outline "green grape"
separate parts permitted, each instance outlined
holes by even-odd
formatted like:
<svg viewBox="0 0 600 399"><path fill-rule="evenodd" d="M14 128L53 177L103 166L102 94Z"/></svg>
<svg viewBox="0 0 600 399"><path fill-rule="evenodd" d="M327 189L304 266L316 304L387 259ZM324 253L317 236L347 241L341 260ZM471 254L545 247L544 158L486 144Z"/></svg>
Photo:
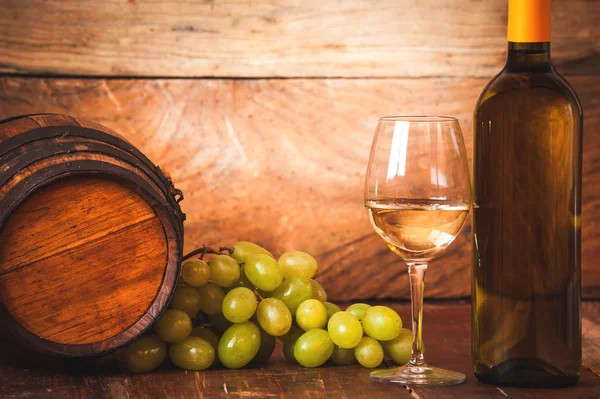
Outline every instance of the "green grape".
<svg viewBox="0 0 600 399"><path fill-rule="evenodd" d="M327 300L327 294L324 288L316 280L312 279L310 279L311 284L312 288L312 299L316 299L320 301L321 302L326 302Z"/></svg>
<svg viewBox="0 0 600 399"><path fill-rule="evenodd" d="M306 332L299 337L294 346L294 357L298 363L305 367L318 367L325 363L329 359L332 354L334 349L334 345L327 331L320 329L313 329Z"/></svg>
<svg viewBox="0 0 600 399"><path fill-rule="evenodd" d="M330 302L324 302L324 305L327 311L328 316L328 320L334 314L342 311L340 307Z"/></svg>
<svg viewBox="0 0 600 399"><path fill-rule="evenodd" d="M237 369L246 365L256 356L261 344L261 338L259 328L253 323L248 321L238 324L234 324L225 331L219 342L218 349L218 358L225 367L233 369Z"/></svg>
<svg viewBox="0 0 600 399"><path fill-rule="evenodd" d="M316 274L318 268L318 264L314 257L313 257L307 253L300 251L291 251L283 253L278 261L284 277L289 277L293 276L311 278Z"/></svg>
<svg viewBox="0 0 600 399"><path fill-rule="evenodd" d="M133 372L140 373L151 371L159 367L166 357L167 352L167 348L164 342L154 335L145 335L129 345L125 353L125 357L128 369Z"/></svg>
<svg viewBox="0 0 600 399"><path fill-rule="evenodd" d="M259 349L256 355L252 360L252 363L263 363L267 361L271 356L275 349L276 343L276 338L273 336L268 334L261 328L259 328L260 332L261 342Z"/></svg>
<svg viewBox="0 0 600 399"><path fill-rule="evenodd" d="M315 299L309 299L302 302L298 307L295 314L297 324L305 331L318 328L324 328L328 320L327 311L323 303Z"/></svg>
<svg viewBox="0 0 600 399"><path fill-rule="evenodd" d="M365 311L370 308L372 306L364 303L357 303L349 306L346 310L346 311L354 316L360 321L362 321Z"/></svg>
<svg viewBox="0 0 600 399"><path fill-rule="evenodd" d="M298 277L289 277L276 289L272 292L271 297L279 299L286 305L294 315L299 305L304 301L312 298L312 286L308 278Z"/></svg>
<svg viewBox="0 0 600 399"><path fill-rule="evenodd" d="M400 334L402 327L402 321L399 315L391 308L383 306L375 306L367 309L363 316L362 325L367 335L377 340L384 341L395 339Z"/></svg>
<svg viewBox="0 0 600 399"><path fill-rule="evenodd" d="M334 364L339 365L350 365L356 362L356 358L355 357L353 348L342 348L336 345L335 344L333 352L331 356L331 360Z"/></svg>
<svg viewBox="0 0 600 399"><path fill-rule="evenodd" d="M265 291L273 291L282 283L283 277L279 266L275 260L267 255L261 254L256 255L250 255L247 259L244 266L244 272L249 281L258 288Z"/></svg>
<svg viewBox="0 0 600 399"><path fill-rule="evenodd" d="M354 354L357 360L363 367L368 368L374 368L379 366L383 360L384 354L383 349L380 343L376 340L370 337L366 336L361 339L359 344L354 348Z"/></svg>
<svg viewBox="0 0 600 399"><path fill-rule="evenodd" d="M360 322L352 315L347 312L337 312L328 320L328 331L333 342L337 345L343 348L353 348L358 344L363 336L363 329Z"/></svg>
<svg viewBox="0 0 600 399"><path fill-rule="evenodd" d="M197 326L192 329L190 336L198 337L203 339L210 343L214 350L217 351L219 338L217 336L213 331L206 327L202 326Z"/></svg>
<svg viewBox="0 0 600 399"><path fill-rule="evenodd" d="M182 286L176 289L170 304L171 308L182 310L192 318L197 315L201 308L201 303L202 299L197 289L193 287L189 286Z"/></svg>
<svg viewBox="0 0 600 399"><path fill-rule="evenodd" d="M208 320L211 325L218 331L222 333L223 332L227 330L233 323L227 319L223 316L222 312L217 314L211 315L208 316Z"/></svg>
<svg viewBox="0 0 600 399"><path fill-rule="evenodd" d="M192 322L190 317L186 313L181 310L175 309L167 309L164 313L153 326L155 332L160 339L168 343L175 343L184 339L191 333L192 327Z"/></svg>
<svg viewBox="0 0 600 399"><path fill-rule="evenodd" d="M213 282L210 282L198 288L197 289L201 298L201 310L205 313L209 315L213 315L222 312L222 305L225 295L222 288L218 285Z"/></svg>
<svg viewBox="0 0 600 399"><path fill-rule="evenodd" d="M195 336L188 336L187 338L172 345L169 350L169 357L174 364L179 367L188 370L205 370L213 364L215 357L215 350L209 342L202 338Z"/></svg>
<svg viewBox="0 0 600 399"><path fill-rule="evenodd" d="M250 289L243 287L237 287L228 292L223 301L222 310L223 315L230 321L234 323L240 323L248 320L255 314L257 307L257 301L256 296Z"/></svg>
<svg viewBox="0 0 600 399"><path fill-rule="evenodd" d="M283 350L284 356L288 362L294 364L298 363L294 356L294 347L297 341L305 332L297 326L293 326L288 333L285 338L283 345Z"/></svg>
<svg viewBox="0 0 600 399"><path fill-rule="evenodd" d="M265 330L269 334L276 337L284 335L290 330L292 323L292 316L289 310L281 300L274 298L268 298L261 301L257 308L256 315L261 328Z"/></svg>
<svg viewBox="0 0 600 399"><path fill-rule="evenodd" d="M411 359L412 347L412 331L403 328L399 336L391 340L381 342L385 355L392 359L396 363L400 365L404 365Z"/></svg>
<svg viewBox="0 0 600 399"><path fill-rule="evenodd" d="M191 259L182 264L181 276L181 280L186 284L193 287L199 287L205 284L209 281L210 277L210 268L208 264L202 260L198 259Z"/></svg>
<svg viewBox="0 0 600 399"><path fill-rule="evenodd" d="M229 256L225 255L215 255L209 262L211 281L222 287L229 287L237 283L240 278L240 267L236 260Z"/></svg>
<svg viewBox="0 0 600 399"><path fill-rule="evenodd" d="M265 249L253 243L245 241L242 241L237 243L233 246L234 250L231 256L239 262L244 264L250 255L256 254L260 254L269 256L274 259L273 255Z"/></svg>

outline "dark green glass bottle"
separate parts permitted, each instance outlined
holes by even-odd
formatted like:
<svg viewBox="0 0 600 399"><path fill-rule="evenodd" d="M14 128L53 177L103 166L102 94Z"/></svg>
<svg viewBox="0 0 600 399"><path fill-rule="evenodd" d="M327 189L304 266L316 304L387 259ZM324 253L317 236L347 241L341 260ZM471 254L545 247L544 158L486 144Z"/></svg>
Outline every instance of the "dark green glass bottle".
<svg viewBox="0 0 600 399"><path fill-rule="evenodd" d="M506 66L485 88L476 105L474 116L474 202L473 223L472 352L475 375L481 382L502 385L545 387L571 385L578 381L581 364L580 268L581 250L581 195L582 109L572 88L553 68L550 58L550 0L509 0L508 56Z"/></svg>

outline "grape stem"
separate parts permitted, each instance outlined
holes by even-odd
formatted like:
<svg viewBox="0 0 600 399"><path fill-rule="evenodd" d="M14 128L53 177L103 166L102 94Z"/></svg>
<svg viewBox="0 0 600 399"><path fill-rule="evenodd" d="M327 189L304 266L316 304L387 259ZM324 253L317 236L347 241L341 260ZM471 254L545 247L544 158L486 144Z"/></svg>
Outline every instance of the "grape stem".
<svg viewBox="0 0 600 399"><path fill-rule="evenodd" d="M264 300L264 299L260 294L258 288L255 288L254 292L257 297L258 297L260 301Z"/></svg>
<svg viewBox="0 0 600 399"><path fill-rule="evenodd" d="M232 255L234 251L234 247L221 247L219 249L221 252L225 251L229 252L230 257Z"/></svg>
<svg viewBox="0 0 600 399"><path fill-rule="evenodd" d="M184 261L193 257L199 254L200 254L200 259L203 259L206 254L222 254L223 248L220 248L220 250L217 250L213 248L203 245L202 247L192 251L189 253L183 256L182 260ZM230 249L228 248L224 248L228 250Z"/></svg>

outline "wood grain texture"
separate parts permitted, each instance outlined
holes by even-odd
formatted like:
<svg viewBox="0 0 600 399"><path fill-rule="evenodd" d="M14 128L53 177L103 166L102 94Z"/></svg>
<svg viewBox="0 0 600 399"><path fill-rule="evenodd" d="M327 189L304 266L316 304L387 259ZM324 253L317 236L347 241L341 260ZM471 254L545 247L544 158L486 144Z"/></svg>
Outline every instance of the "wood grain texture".
<svg viewBox="0 0 600 399"><path fill-rule="evenodd" d="M344 77L493 76L503 61L506 44L507 2L495 0L474 1L470 0L361 0L353 1L335 0L323 1L265 0L239 1L112 0L90 3L73 0L4 0L0 7L0 71L10 73L120 76L225 77ZM553 8L553 53L561 69L568 74L598 73L600 58L600 2L586 0L554 1Z"/></svg>
<svg viewBox="0 0 600 399"><path fill-rule="evenodd" d="M0 395L3 399L26 397L62 398L67 397L96 398L153 398L162 397L175 398L186 397L213 398L309 398L384 399L388 398L425 399L481 399L494 398L545 399L598 398L600 394L600 378L583 367L579 383L575 387L556 389L529 389L500 387L478 383L473 375L470 354L470 304L463 303L426 303L424 337L427 347L427 358L432 364L457 370L467 374L467 383L458 386L429 388L421 387L412 388L374 382L368 378L370 371L359 366L336 367L328 365L314 370L288 364L283 358L279 341L273 357L263 366L255 366L238 370L212 369L199 372L185 371L166 365L148 374L132 374L122 370L115 354L89 362L66 362L32 352L12 341L0 324L0 385L3 389ZM410 311L408 302L391 304L406 321L409 317ZM584 316L589 315L589 311L584 304ZM590 349L584 345L584 353ZM597 352L594 359L599 360Z"/></svg>
<svg viewBox="0 0 600 399"><path fill-rule="evenodd" d="M182 206L186 214L186 252L205 244L213 246L228 245L240 240L251 240L263 245L277 255L292 249L305 250L315 255L320 264L319 278L334 300L350 300L362 298L409 298L406 268L374 232L363 209L363 182L372 136L379 114L443 114L457 116L462 126L469 154L472 149L472 112L476 98L488 79L361 79L215 80L126 80L34 79L0 78L0 117L37 111L56 112L84 115L121 133L156 163L170 171L176 184L186 194ZM593 76L568 77L581 98L585 114L584 141L583 216L583 291L584 297L600 297L600 267L595 260L600 256L600 200L596 187L600 187L600 137L593 133L600 128L600 90ZM449 250L433 262L427 277L426 296L440 298L470 296L470 229L468 225Z"/></svg>
<svg viewBox="0 0 600 399"><path fill-rule="evenodd" d="M22 339L39 350L67 356L89 356L104 353L125 344L143 332L165 308L174 288L182 251L182 215L175 197L176 190L160 170L128 142L122 140L105 128L66 116L45 114L5 120L0 125L0 318Z"/></svg>
<svg viewBox="0 0 600 399"><path fill-rule="evenodd" d="M145 313L157 294L163 279L167 249L167 244L161 224L150 205L132 191L120 184L103 179L80 178L62 180L39 191L30 197L13 213L0 234L0 263L0 289L4 306L18 322L34 334L54 342L66 344L82 344L99 342L117 335L137 322Z"/></svg>
<svg viewBox="0 0 600 399"><path fill-rule="evenodd" d="M591 301L589 302L584 302L582 306L582 312L583 316L582 320L583 342L583 362L584 366L597 375L600 376L600 301Z"/></svg>

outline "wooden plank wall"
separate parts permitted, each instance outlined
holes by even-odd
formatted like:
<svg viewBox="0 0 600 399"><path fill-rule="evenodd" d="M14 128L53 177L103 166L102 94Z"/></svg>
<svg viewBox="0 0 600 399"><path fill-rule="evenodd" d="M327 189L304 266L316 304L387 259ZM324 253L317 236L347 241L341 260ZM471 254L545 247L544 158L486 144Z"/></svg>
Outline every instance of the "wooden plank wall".
<svg viewBox="0 0 600 399"><path fill-rule="evenodd" d="M444 114L459 117L470 154L472 147L472 111L479 92L502 65L505 55L506 2L495 0L275 0L230 1L110 0L89 3L76 0L4 0L0 8L0 118L32 112L60 112L93 119L125 135L157 163L170 171L178 187L185 192L186 248L230 243L243 239L261 243L278 254L287 249L301 249L313 253L321 263L320 278L333 299L384 298L408 298L408 283L405 268L373 232L362 207L362 188L372 133L380 114ZM597 192L600 185L600 28L600 2L587 0L553 1L553 58L559 71L568 78L580 96L585 112L583 251L584 297L600 297L600 200ZM427 278L427 296L438 298L464 297L470 294L470 229L469 225L449 251L433 263Z"/></svg>

